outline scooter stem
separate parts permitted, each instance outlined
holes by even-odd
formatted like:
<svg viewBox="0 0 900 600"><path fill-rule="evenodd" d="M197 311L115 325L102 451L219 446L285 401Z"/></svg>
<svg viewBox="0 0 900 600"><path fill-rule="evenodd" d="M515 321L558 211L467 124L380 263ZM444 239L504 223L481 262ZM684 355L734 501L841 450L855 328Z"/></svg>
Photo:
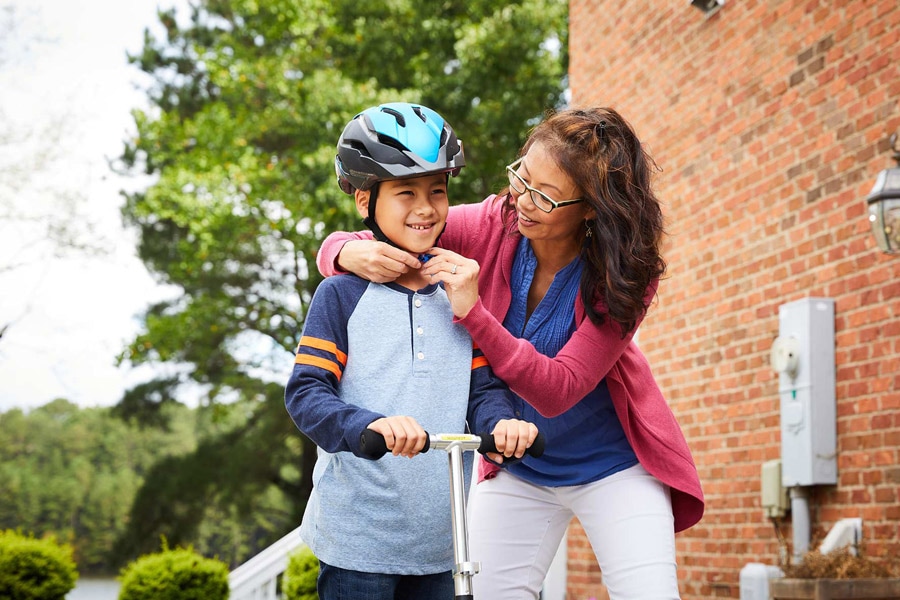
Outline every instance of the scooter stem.
<svg viewBox="0 0 900 600"><path fill-rule="evenodd" d="M480 571L480 564L476 562L470 562L467 535L465 485L464 479L463 458L464 449L461 443L456 442L451 444L446 448L450 465L451 517L453 532L455 567L453 573L455 596L456 600L471 600L473 596L472 578Z"/></svg>

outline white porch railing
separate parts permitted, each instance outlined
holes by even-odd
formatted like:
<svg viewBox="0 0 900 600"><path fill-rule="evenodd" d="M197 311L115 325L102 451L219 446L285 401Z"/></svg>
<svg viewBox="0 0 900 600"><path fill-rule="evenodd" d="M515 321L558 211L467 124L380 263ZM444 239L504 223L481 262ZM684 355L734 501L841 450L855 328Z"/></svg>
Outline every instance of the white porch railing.
<svg viewBox="0 0 900 600"><path fill-rule="evenodd" d="M305 544L301 540L298 527L231 572L229 576L230 600L279 600L278 589L278 580L287 568L289 556Z"/></svg>

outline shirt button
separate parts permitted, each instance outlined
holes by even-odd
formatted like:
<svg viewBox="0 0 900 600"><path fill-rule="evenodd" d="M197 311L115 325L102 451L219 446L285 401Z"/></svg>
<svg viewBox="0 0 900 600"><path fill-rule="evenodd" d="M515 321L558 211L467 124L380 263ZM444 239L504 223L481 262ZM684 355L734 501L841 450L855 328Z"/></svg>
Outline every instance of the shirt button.
<svg viewBox="0 0 900 600"><path fill-rule="evenodd" d="M424 360L425 357L423 352L418 352L417 356L419 360Z"/></svg>
<svg viewBox="0 0 900 600"><path fill-rule="evenodd" d="M418 327L417 329L417 333L420 335L422 335L424 333L424 329L422 327Z"/></svg>
<svg viewBox="0 0 900 600"><path fill-rule="evenodd" d="M414 301L414 305L417 307L421 307L422 303L423 302L419 299L417 299Z"/></svg>
<svg viewBox="0 0 900 600"><path fill-rule="evenodd" d="M516 410L518 411L515 411L515 415L518 417L521 417L522 416L520 411Z"/></svg>

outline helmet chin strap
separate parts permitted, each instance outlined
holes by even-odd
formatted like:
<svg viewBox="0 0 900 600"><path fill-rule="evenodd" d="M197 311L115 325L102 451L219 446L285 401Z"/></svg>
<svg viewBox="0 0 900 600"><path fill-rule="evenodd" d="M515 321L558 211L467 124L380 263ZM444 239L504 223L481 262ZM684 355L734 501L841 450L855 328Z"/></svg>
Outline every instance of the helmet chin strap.
<svg viewBox="0 0 900 600"><path fill-rule="evenodd" d="M377 197L379 189L379 183L376 182L370 189L370 195L368 205L368 215L363 221L364 225L372 231L374 239L388 244L402 250L402 248L386 236L376 222L375 217L375 209Z"/></svg>
<svg viewBox="0 0 900 600"><path fill-rule="evenodd" d="M379 186L376 182L370 190L370 194L368 206L368 215L363 221L364 225L372 231L374 239L388 244L406 252L408 251L397 244L386 236L376 222L375 217L375 209ZM421 262L426 262L433 255L426 254L422 254L418 257ZM446 228L446 222L440 233L434 241L435 246Z"/></svg>

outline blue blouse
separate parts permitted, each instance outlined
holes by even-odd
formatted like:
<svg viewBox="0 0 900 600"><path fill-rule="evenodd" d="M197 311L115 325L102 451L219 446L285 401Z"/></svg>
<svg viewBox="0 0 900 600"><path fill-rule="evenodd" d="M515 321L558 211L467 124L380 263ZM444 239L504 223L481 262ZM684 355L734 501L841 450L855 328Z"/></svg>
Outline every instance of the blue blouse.
<svg viewBox="0 0 900 600"><path fill-rule="evenodd" d="M510 472L532 483L553 487L577 485L593 482L635 465L638 461L626 438L616 414L604 378L592 392L563 414L550 418L544 417L517 395L514 399L514 407L518 417L534 423L546 438L546 449L542 457L536 459L529 456L506 467ZM540 353L550 357L555 356L575 331L574 307L582 270L582 262L578 257L557 273L545 296L526 321L527 300L537 263L528 239L523 237L518 245L514 259L511 284L512 302L503 324L512 335L530 341Z"/></svg>

